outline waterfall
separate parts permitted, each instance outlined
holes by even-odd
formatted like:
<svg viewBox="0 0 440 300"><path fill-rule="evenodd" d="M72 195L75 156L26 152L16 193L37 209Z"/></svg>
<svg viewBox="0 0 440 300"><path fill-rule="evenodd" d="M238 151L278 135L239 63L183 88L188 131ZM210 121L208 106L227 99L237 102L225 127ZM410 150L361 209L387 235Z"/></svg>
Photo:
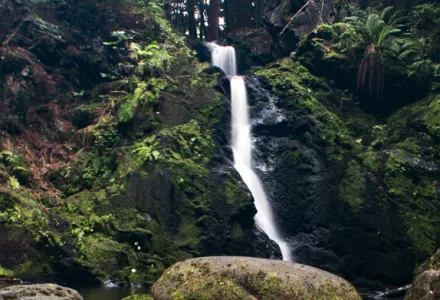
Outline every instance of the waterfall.
<svg viewBox="0 0 440 300"><path fill-rule="evenodd" d="M246 87L243 77L236 75L236 66L235 49L229 46L225 47L219 46L211 43L212 63L223 70L230 78L231 86L231 102L232 142L231 147L233 151L234 161L234 166L252 194L255 201L257 212L255 219L257 226L261 228L267 235L271 239L279 245L284 260L288 261L292 260L288 244L282 239L275 223L271 207L266 195L261 181L252 168L252 156L251 125L249 121L248 105Z"/></svg>
<svg viewBox="0 0 440 300"><path fill-rule="evenodd" d="M209 48L210 47L212 55L212 64L222 69L227 76L233 76L237 74L236 67L236 55L235 50L232 46L227 46L223 47L213 43L208 43Z"/></svg>

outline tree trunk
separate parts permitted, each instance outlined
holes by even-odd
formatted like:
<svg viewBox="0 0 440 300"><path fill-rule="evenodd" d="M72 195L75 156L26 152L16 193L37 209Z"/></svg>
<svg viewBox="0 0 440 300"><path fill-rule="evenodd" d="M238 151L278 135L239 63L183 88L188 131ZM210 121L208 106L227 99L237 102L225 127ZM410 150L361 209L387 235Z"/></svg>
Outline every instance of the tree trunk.
<svg viewBox="0 0 440 300"><path fill-rule="evenodd" d="M207 40L209 41L213 41L219 39L219 26L220 4L220 0L210 0L210 3L208 11L208 35Z"/></svg>
<svg viewBox="0 0 440 300"><path fill-rule="evenodd" d="M200 23L200 40L203 40L206 35L205 18L204 19L205 9L204 0L199 0L199 5Z"/></svg>
<svg viewBox="0 0 440 300"><path fill-rule="evenodd" d="M197 29L195 15L195 7L196 1L194 0L187 0L188 21L188 23L189 35L192 37L197 38Z"/></svg>
<svg viewBox="0 0 440 300"><path fill-rule="evenodd" d="M252 18L254 13L254 8L251 0L225 0L226 25L227 31L231 30L238 29L246 27L251 27L253 22Z"/></svg>
<svg viewBox="0 0 440 300"><path fill-rule="evenodd" d="M254 17L255 26L258 28L261 26L262 16L262 0L255 0L254 3L255 4Z"/></svg>

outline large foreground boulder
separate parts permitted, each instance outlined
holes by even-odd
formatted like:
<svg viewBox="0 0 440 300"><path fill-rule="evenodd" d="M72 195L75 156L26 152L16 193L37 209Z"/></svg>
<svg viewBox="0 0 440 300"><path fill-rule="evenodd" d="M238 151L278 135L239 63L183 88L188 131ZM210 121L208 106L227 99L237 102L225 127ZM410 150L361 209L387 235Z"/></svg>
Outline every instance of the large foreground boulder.
<svg viewBox="0 0 440 300"><path fill-rule="evenodd" d="M0 290L0 300L83 300L82 296L77 292L73 289L67 288L53 284L37 284L35 285L20 285L8 287Z"/></svg>
<svg viewBox="0 0 440 300"><path fill-rule="evenodd" d="M361 300L355 289L345 280L335 275L316 268L291 262L245 257L203 257L179 262L168 269L154 285L152 291L155 300L189 299L200 300L207 299L212 300L221 299L236 300L275 299L279 300L286 299L309 300L317 299L348 300Z"/></svg>

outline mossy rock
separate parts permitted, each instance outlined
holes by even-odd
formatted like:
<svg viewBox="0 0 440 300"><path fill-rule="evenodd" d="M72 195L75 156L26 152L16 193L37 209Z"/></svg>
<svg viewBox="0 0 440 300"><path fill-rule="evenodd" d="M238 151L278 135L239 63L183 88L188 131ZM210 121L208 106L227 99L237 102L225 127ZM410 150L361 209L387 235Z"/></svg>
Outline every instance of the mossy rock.
<svg viewBox="0 0 440 300"><path fill-rule="evenodd" d="M150 295L142 294L138 294L130 296L129 296L122 299L123 300L153 300L153 299Z"/></svg>
<svg viewBox="0 0 440 300"><path fill-rule="evenodd" d="M83 300L80 294L76 291L72 289L63 287L55 284L36 284L34 285L20 285L8 287L0 290L0 299L28 299L51 300Z"/></svg>
<svg viewBox="0 0 440 300"><path fill-rule="evenodd" d="M419 267L418 272L420 274L425 271L430 270L440 270L440 248L436 253L427 260Z"/></svg>
<svg viewBox="0 0 440 300"><path fill-rule="evenodd" d="M319 269L291 262L245 257L203 257L178 263L168 269L154 285L152 290L154 299L159 300L189 299L200 300L235 299L239 300L264 299L280 299L315 300L321 299L344 300L361 300L360 296L352 286L342 278Z"/></svg>
<svg viewBox="0 0 440 300"><path fill-rule="evenodd" d="M440 298L440 271L433 270L429 270L424 272L417 277L404 299L407 300L421 300L419 299L428 300L435 300Z"/></svg>

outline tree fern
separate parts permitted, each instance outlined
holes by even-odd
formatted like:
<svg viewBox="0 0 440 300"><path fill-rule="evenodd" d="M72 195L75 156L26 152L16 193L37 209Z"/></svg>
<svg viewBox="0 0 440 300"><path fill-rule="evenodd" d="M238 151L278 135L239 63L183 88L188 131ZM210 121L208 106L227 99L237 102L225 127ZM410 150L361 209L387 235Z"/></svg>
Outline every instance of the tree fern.
<svg viewBox="0 0 440 300"><path fill-rule="evenodd" d="M370 96L375 91L377 97L381 94L384 87L385 66L382 55L383 50L387 50L397 54L400 50L400 45L398 37L402 32L401 30L393 26L385 21L392 12L394 8L390 7L386 7L381 13L371 13L365 18L360 18L354 23L358 30L365 33L368 42L365 53L358 70L357 83L360 90L365 91L367 86Z"/></svg>

